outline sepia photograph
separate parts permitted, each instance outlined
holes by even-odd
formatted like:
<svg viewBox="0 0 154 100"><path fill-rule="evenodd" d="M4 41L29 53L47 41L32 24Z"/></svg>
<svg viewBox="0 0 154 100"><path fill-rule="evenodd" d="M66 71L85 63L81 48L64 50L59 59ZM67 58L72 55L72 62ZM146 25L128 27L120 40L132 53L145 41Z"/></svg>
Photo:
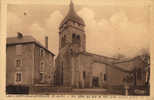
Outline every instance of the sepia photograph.
<svg viewBox="0 0 154 100"><path fill-rule="evenodd" d="M1 20L1 9L2 11L1 6L1 0L0 1L0 39L1 37L1 23L2 25Z"/></svg>
<svg viewBox="0 0 154 100"><path fill-rule="evenodd" d="M150 39L151 34L149 30L150 24L150 6L145 2L134 3L117 1L116 3L112 0L112 2L107 2L99 0L84 2L80 0L58 0L56 4L52 3L46 4L7 4L7 28L6 51L6 94L8 95L12 94L19 95L23 94L30 95L50 95L54 94L75 95L108 95L137 96L150 96Z"/></svg>

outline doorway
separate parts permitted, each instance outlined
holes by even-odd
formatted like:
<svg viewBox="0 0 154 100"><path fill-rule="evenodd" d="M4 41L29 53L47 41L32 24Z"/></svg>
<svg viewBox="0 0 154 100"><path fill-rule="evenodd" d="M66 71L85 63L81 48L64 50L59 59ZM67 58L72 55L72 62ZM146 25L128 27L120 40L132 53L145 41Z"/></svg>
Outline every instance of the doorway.
<svg viewBox="0 0 154 100"><path fill-rule="evenodd" d="M92 82L92 87L94 88L98 88L99 86L99 78L97 77L93 77Z"/></svg>

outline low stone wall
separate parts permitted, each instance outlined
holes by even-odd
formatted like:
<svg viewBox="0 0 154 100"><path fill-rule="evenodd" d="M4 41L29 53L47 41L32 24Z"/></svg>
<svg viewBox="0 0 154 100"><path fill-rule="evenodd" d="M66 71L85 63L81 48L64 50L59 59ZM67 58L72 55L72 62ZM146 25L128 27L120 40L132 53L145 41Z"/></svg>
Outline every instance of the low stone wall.
<svg viewBox="0 0 154 100"><path fill-rule="evenodd" d="M124 87L122 86L111 86L109 87L108 88L108 92L111 94L115 94L124 95L125 91Z"/></svg>
<svg viewBox="0 0 154 100"><path fill-rule="evenodd" d="M31 94L35 94L39 93L37 94L41 93L42 94L51 93L56 92L54 93L59 92L71 92L72 90L72 88L68 87L58 87L44 86L33 86L32 88L31 86L30 93Z"/></svg>

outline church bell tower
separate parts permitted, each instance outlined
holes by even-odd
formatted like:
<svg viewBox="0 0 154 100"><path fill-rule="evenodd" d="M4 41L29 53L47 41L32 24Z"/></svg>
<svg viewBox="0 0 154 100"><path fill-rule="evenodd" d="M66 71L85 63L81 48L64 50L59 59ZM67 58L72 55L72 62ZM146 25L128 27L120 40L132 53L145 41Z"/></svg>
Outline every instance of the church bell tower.
<svg viewBox="0 0 154 100"><path fill-rule="evenodd" d="M78 52L82 52L86 50L86 42L85 37L86 39L85 35L85 31L84 30L85 24L82 18L78 16L78 15L75 11L73 2L71 1L69 6L69 10L67 14L61 23L59 27L59 51L67 45L70 44L72 44L73 49L77 48L80 51Z"/></svg>
<svg viewBox="0 0 154 100"><path fill-rule="evenodd" d="M86 38L84 29L85 25L85 24L82 18L78 16L78 15L75 11L73 2L71 1L69 6L69 10L67 14L64 18L60 24L59 29L59 53L55 61L56 65L56 74L55 81L57 85L66 87L70 87L75 86L75 83L77 83L75 79L75 77L80 76L76 74L75 69L76 68L77 68L75 64L73 64L73 62L77 62L76 59L78 59L79 56L78 56L80 52L82 52L86 51Z"/></svg>

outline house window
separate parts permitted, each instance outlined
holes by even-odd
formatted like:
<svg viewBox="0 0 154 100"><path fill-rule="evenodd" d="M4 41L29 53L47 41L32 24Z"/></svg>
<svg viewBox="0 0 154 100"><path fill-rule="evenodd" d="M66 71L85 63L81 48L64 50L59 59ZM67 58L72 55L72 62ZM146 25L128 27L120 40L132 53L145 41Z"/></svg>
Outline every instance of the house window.
<svg viewBox="0 0 154 100"><path fill-rule="evenodd" d="M49 55L49 65L51 66L53 63L53 59L52 55Z"/></svg>
<svg viewBox="0 0 154 100"><path fill-rule="evenodd" d="M45 65L44 61L41 61L40 64L40 82L43 82L44 80L44 69Z"/></svg>
<svg viewBox="0 0 154 100"><path fill-rule="evenodd" d="M107 79L107 75L105 73L104 75L104 81L108 80Z"/></svg>
<svg viewBox="0 0 154 100"><path fill-rule="evenodd" d="M16 59L15 66L18 67L22 66L22 60L20 59Z"/></svg>
<svg viewBox="0 0 154 100"><path fill-rule="evenodd" d="M137 72L137 79L140 80L142 79L142 71L140 67Z"/></svg>
<svg viewBox="0 0 154 100"><path fill-rule="evenodd" d="M80 40L80 36L78 35L77 34L77 39Z"/></svg>
<svg viewBox="0 0 154 100"><path fill-rule="evenodd" d="M20 72L16 72L16 78L15 78L17 83L21 82L22 80L22 73Z"/></svg>
<svg viewBox="0 0 154 100"><path fill-rule="evenodd" d="M83 79L87 78L86 77L86 72L84 70L83 75Z"/></svg>
<svg viewBox="0 0 154 100"><path fill-rule="evenodd" d="M23 45L16 45L16 55L22 55L23 53Z"/></svg>
<svg viewBox="0 0 154 100"><path fill-rule="evenodd" d="M44 61L41 61L40 64L40 72L44 72L44 68L45 64Z"/></svg>
<svg viewBox="0 0 154 100"><path fill-rule="evenodd" d="M44 52L43 48L40 48L39 56L40 54L40 56L44 56Z"/></svg>

